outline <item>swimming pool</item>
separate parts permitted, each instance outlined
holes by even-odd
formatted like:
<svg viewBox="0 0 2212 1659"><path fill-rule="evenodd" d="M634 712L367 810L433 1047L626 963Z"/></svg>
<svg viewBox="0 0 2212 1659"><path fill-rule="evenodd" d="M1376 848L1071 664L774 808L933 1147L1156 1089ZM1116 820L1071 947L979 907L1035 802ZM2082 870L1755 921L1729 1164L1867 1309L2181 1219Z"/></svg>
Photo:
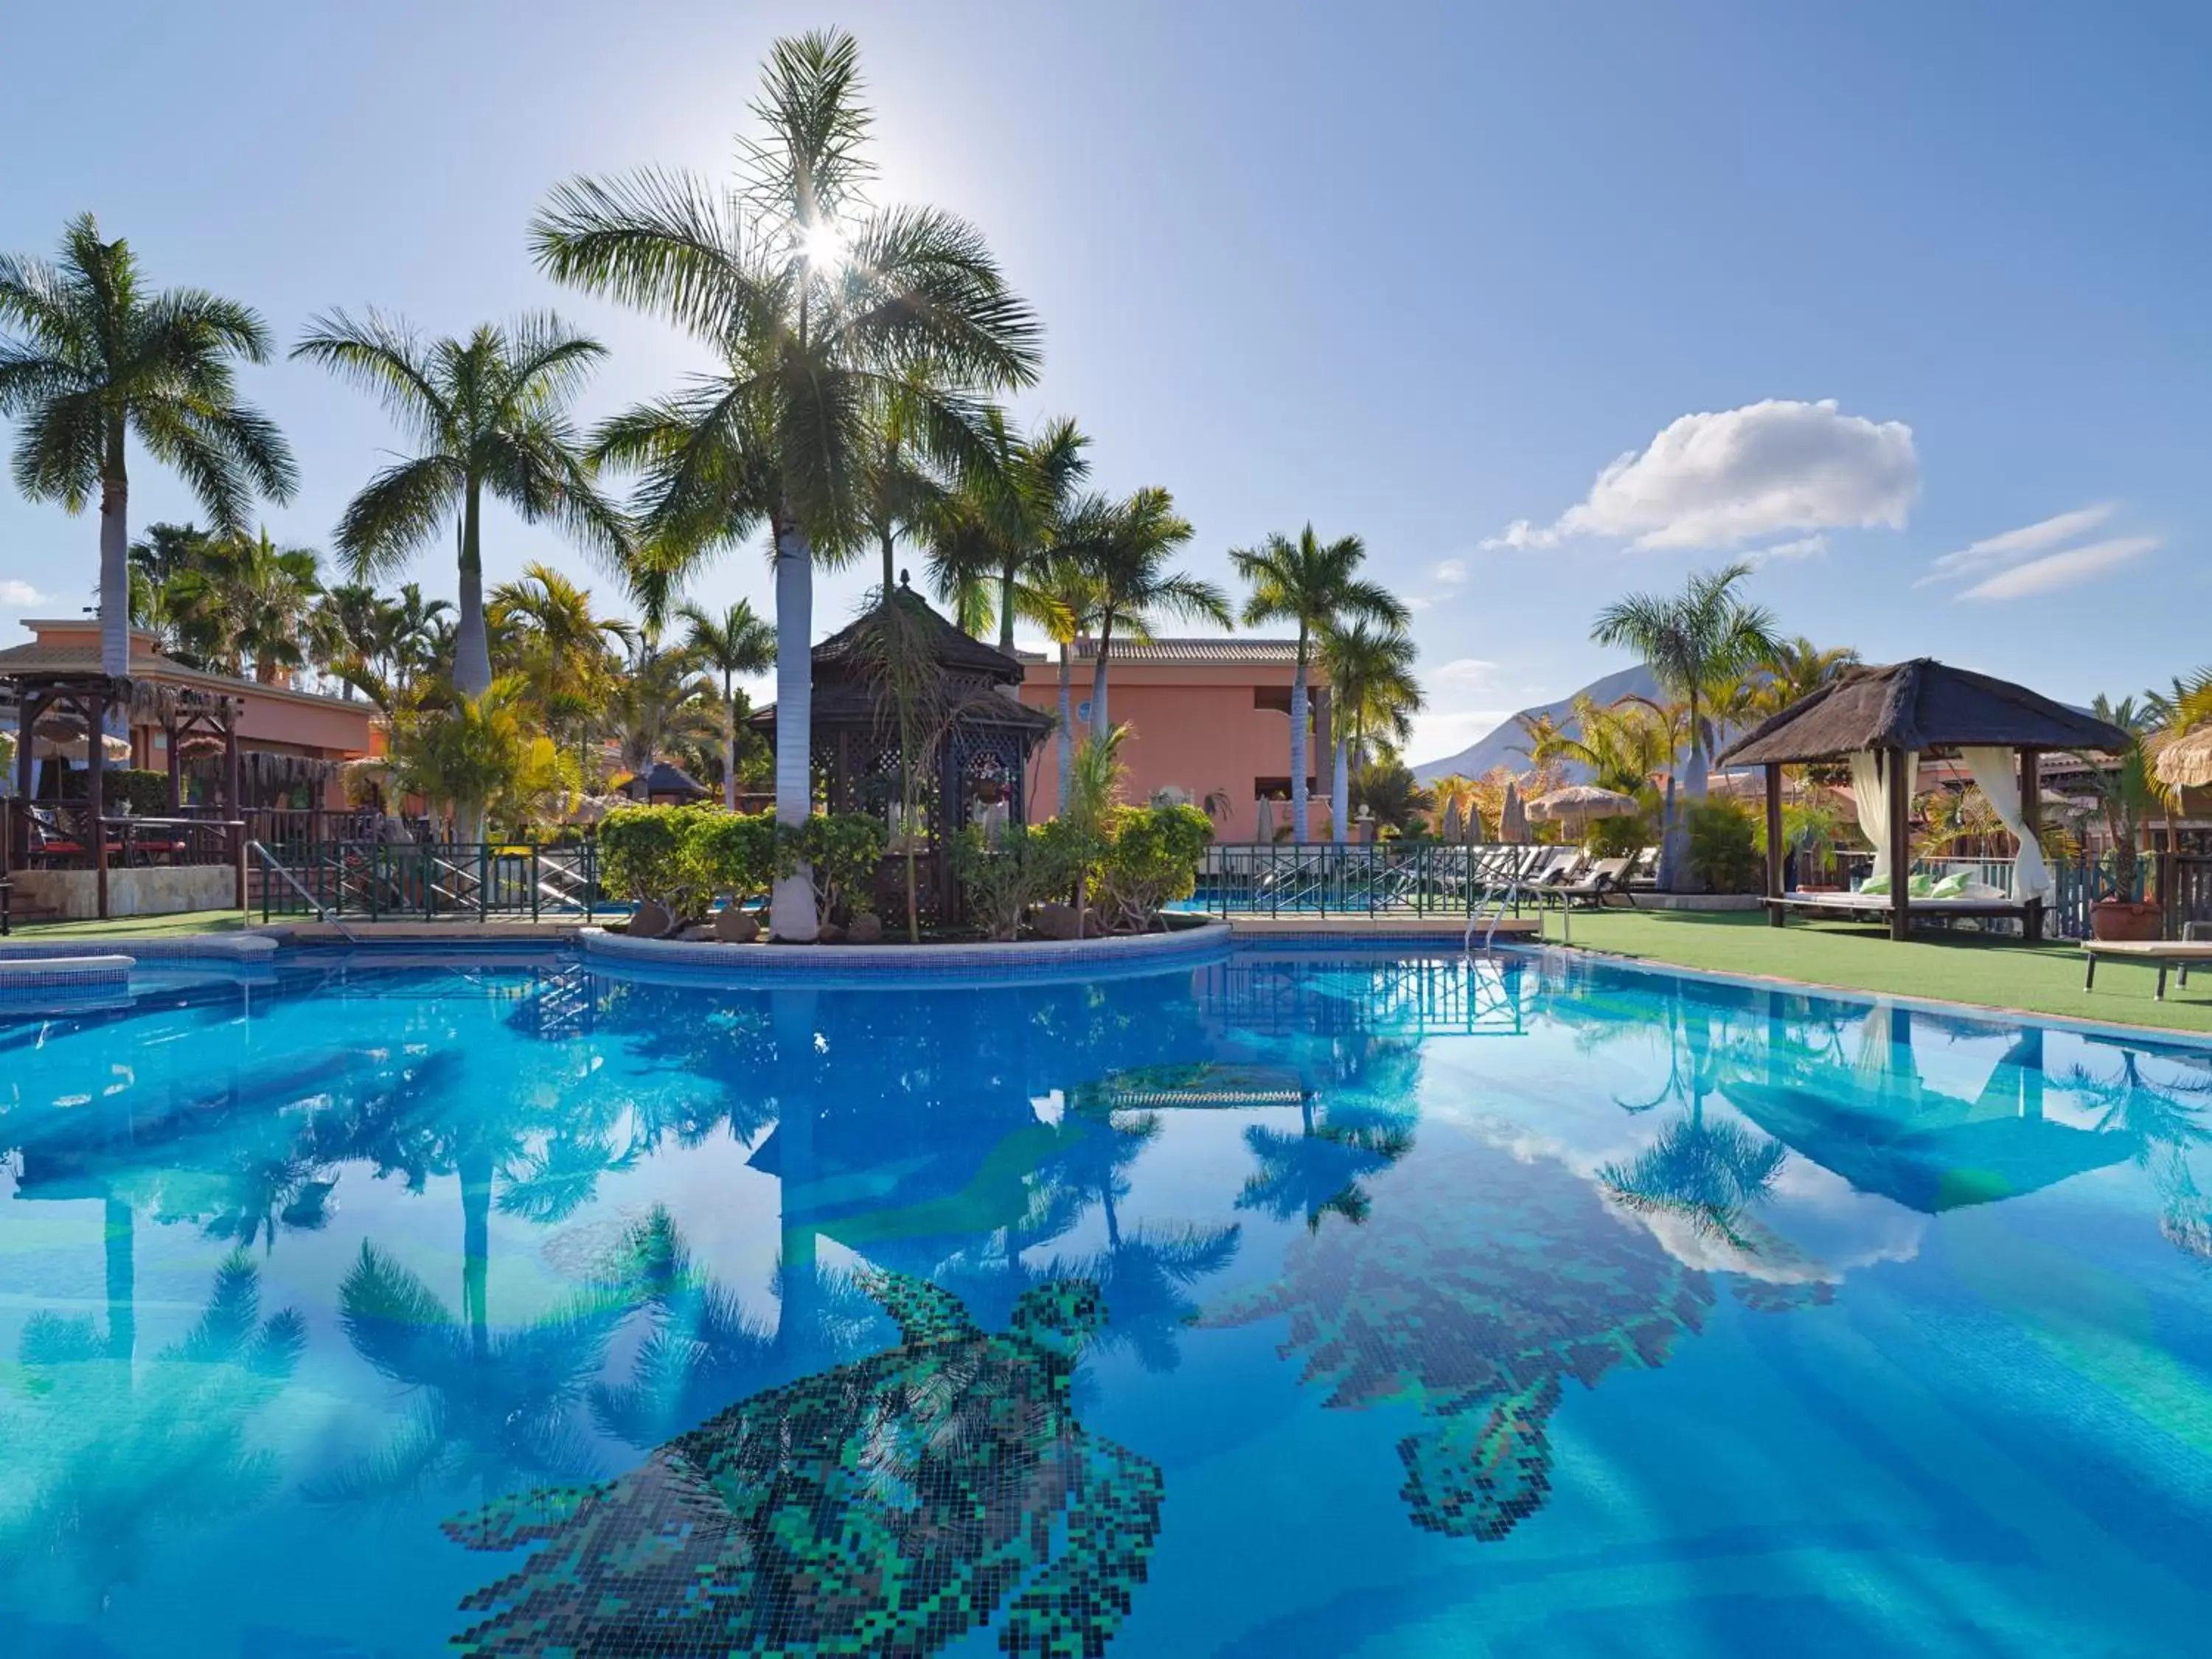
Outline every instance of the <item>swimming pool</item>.
<svg viewBox="0 0 2212 1659"><path fill-rule="evenodd" d="M207 973L149 981L133 1007L0 1021L0 1626L10 1656L556 1654L1695 1655L2166 1653L2191 1650L2212 1612L2203 1545L2212 1492L2212 1050L1608 969L1555 958L1244 947L1193 970L1031 989L723 991L588 971L572 957L509 956L471 968L309 957L247 979Z"/></svg>

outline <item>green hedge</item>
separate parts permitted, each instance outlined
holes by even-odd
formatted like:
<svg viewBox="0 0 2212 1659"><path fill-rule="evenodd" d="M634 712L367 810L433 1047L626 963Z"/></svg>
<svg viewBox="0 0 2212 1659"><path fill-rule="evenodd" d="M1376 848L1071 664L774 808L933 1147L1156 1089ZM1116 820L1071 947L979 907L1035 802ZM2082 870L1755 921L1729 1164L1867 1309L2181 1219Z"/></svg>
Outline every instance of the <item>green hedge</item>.
<svg viewBox="0 0 2212 1659"><path fill-rule="evenodd" d="M1059 818L1027 829L1007 827L988 843L972 828L963 832L954 848L954 872L976 921L994 939L1014 938L1028 909L1036 903L1071 897L1079 887L1109 930L1142 931L1157 924L1161 908L1194 891L1198 866L1214 833L1212 821L1201 810L1186 804L1115 808L1103 837L1088 837Z"/></svg>
<svg viewBox="0 0 2212 1659"><path fill-rule="evenodd" d="M866 814L816 815L795 831L778 824L772 811L735 815L716 806L638 805L612 810L598 827L602 880L611 896L635 902L656 901L678 917L703 917L719 895L740 904L764 895L777 878L795 870L801 858L809 863L823 915L867 908L872 881L883 857L884 830L879 821Z"/></svg>
<svg viewBox="0 0 2212 1659"><path fill-rule="evenodd" d="M1093 892L1109 927L1125 931L1144 931L1155 925L1163 906L1194 892L1197 869L1213 836L1212 820L1198 808L1183 804L1143 807L1124 806L1113 816L1109 841L1093 880Z"/></svg>

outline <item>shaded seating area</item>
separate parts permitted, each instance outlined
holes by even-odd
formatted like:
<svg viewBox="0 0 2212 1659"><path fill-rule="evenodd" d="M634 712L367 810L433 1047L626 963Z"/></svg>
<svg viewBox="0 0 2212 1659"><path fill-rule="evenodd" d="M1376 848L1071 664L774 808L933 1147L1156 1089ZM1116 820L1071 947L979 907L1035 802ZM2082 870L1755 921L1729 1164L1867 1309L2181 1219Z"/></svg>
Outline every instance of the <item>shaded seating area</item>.
<svg viewBox="0 0 2212 1659"><path fill-rule="evenodd" d="M2039 941L2053 882L2039 847L2041 799L2036 763L2047 750L2114 754L2130 742L2124 731L2014 684L1925 658L1897 664L1850 668L1833 682L1760 723L1720 753L1717 765L1764 767L1767 858L1765 898L1771 924L1781 927L1790 912L1887 923L1893 939L1906 939L1915 920L2017 919L2028 942ZM1921 758L1936 753L1959 757L2017 845L2011 890L1914 894L1910 834L1915 784ZM1875 848L1874 874L1858 893L1798 894L1784 890L1783 767L1819 763L1845 767L1862 829Z"/></svg>
<svg viewBox="0 0 2212 1659"><path fill-rule="evenodd" d="M1016 700L1024 665L960 630L902 582L886 603L896 609L887 629L882 610L871 611L812 649L811 769L815 798L830 813L865 812L882 817L888 829L887 854L878 896L887 903L903 882L906 849L915 848L922 916L933 923L957 922L960 905L950 867L950 846L959 830L972 824L989 830L1026 823L1028 769L1032 752L1055 729L1052 716ZM916 754L917 799L909 821L901 783L901 726ZM776 711L770 704L752 714L750 726L774 748ZM903 696L894 696L890 660L900 658Z"/></svg>

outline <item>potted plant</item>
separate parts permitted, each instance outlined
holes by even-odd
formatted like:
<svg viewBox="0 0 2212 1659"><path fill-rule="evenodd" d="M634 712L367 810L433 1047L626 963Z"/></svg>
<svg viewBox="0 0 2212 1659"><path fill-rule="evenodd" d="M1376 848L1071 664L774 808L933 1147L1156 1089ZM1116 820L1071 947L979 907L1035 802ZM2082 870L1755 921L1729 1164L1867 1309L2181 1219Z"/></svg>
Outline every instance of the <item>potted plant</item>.
<svg viewBox="0 0 2212 1659"><path fill-rule="evenodd" d="M2095 902L2090 917L2093 937L2100 940L2156 940L2162 932L2162 910L2156 902L2136 900L2139 847L2142 827L2159 802L2159 793L2130 699L2113 707L2100 696L2094 706L2095 714L2136 734L2110 769L2092 770L2090 780L2112 843L2113 896Z"/></svg>

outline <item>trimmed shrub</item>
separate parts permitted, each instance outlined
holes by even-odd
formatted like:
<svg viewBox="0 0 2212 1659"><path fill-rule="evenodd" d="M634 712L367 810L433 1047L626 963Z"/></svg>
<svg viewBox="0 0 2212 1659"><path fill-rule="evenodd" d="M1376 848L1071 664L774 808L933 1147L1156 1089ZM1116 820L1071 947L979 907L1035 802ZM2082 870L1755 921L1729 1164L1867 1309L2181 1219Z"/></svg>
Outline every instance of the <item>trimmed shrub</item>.
<svg viewBox="0 0 2212 1659"><path fill-rule="evenodd" d="M814 814L794 835L787 831L783 840L809 865L821 915L825 921L871 910L873 885L884 859L888 834L884 822L871 813Z"/></svg>
<svg viewBox="0 0 2212 1659"><path fill-rule="evenodd" d="M765 894L777 877L793 866L772 811L750 814L688 808L690 815L684 824L683 853L689 878L710 894L723 894L738 905Z"/></svg>
<svg viewBox="0 0 2212 1659"><path fill-rule="evenodd" d="M1162 906L1194 892L1198 866L1213 837L1212 822L1200 810L1186 805L1121 808L1113 818L1110 837L1092 884L1097 902L1110 927L1141 932L1156 925Z"/></svg>
<svg viewBox="0 0 2212 1659"><path fill-rule="evenodd" d="M692 821L703 816L705 808L640 805L612 809L598 827L601 881L610 895L635 902L655 902L679 918L702 915L711 900L713 888L702 883L700 871L686 847Z"/></svg>
<svg viewBox="0 0 2212 1659"><path fill-rule="evenodd" d="M1595 821L1589 827L1586 844L1590 855L1595 859L1633 858L1656 840L1651 825L1642 812Z"/></svg>
<svg viewBox="0 0 2212 1659"><path fill-rule="evenodd" d="M1002 940L1016 939L1028 910L1036 904L1066 896L1075 878L1072 838L1055 829L1057 821L1028 829L1006 824L988 841L981 830L971 825L961 832L951 847L952 867L970 913L989 939Z"/></svg>
<svg viewBox="0 0 2212 1659"><path fill-rule="evenodd" d="M1748 809L1733 801L1711 800L1687 806L1685 818L1689 839L1688 862L1692 872L1707 890L1718 894L1758 893L1763 889L1764 870L1758 843L1759 828Z"/></svg>

